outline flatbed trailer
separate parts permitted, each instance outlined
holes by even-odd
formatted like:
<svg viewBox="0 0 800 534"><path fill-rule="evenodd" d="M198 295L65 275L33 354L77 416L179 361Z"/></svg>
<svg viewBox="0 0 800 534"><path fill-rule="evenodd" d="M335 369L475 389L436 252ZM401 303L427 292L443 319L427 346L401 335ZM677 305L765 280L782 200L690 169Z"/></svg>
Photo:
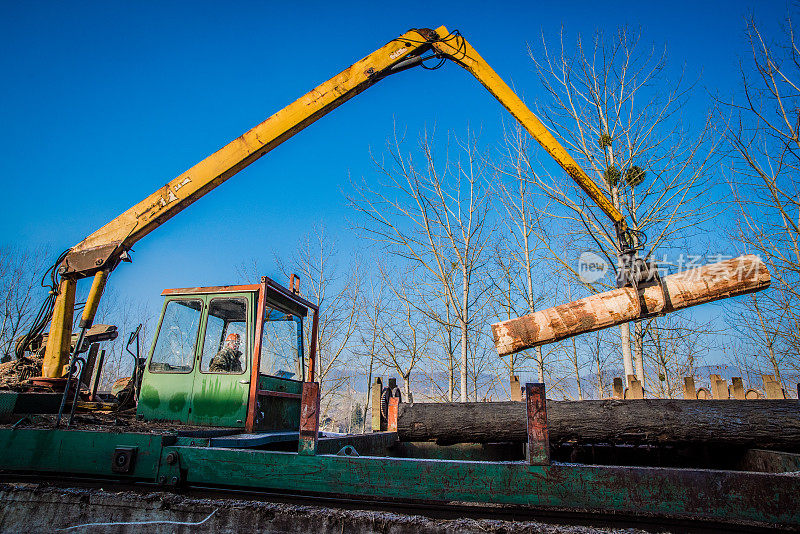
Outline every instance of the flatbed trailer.
<svg viewBox="0 0 800 534"><path fill-rule="evenodd" d="M311 500L345 500L351 503L383 503L444 509L458 506L537 518L574 516L575 520L622 521L628 524L675 524L697 528L754 529L758 528L800 530L800 509L797 498L800 487L800 467L794 454L774 452L791 461L782 463L784 472L581 464L552 461L549 465L533 465L520 454L518 459L491 461L476 459L475 447L461 446L419 448L399 441L395 432L328 437L321 432L314 451L303 447L299 432L292 436L285 432L240 433L240 429L199 429L183 425L147 431L127 431L109 419L107 428L95 421L85 430L79 418L75 429L47 428L48 418L4 426L0 431L0 471L5 482L21 476L78 478L111 484L137 484L179 493L202 490L243 491L253 494L294 496ZM461 450L468 459L456 459ZM419 457L409 457L409 450L417 453Z"/></svg>

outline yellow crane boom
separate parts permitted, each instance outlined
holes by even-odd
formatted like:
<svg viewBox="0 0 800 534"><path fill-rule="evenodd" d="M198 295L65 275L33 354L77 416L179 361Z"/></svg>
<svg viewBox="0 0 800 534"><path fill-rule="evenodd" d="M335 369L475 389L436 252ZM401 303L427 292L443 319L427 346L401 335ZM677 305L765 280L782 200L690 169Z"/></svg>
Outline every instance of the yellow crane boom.
<svg viewBox="0 0 800 534"><path fill-rule="evenodd" d="M69 361L70 339L77 279L95 276L80 324L81 338L92 322L109 273L122 261L135 243L188 206L295 134L388 75L413 67L432 57L450 59L470 72L523 126L619 228L625 229L624 217L533 113L460 34L450 32L443 26L436 29L412 29L344 70L198 163L90 235L71 249L62 264L59 292L55 302L43 368L43 377L61 378Z"/></svg>

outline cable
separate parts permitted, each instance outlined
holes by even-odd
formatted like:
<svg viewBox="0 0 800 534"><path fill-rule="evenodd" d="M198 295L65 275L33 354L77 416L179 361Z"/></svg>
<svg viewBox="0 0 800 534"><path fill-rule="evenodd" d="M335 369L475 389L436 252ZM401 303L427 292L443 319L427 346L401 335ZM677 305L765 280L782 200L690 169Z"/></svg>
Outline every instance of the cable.
<svg viewBox="0 0 800 534"><path fill-rule="evenodd" d="M41 286L48 289L49 293L37 313L29 331L15 346L15 355L18 360L24 358L24 354L32 342L43 333L48 321L52 316L56 298L59 290L58 269L70 251L70 248L63 251L53 265L44 272L41 282ZM46 283L49 275L50 283Z"/></svg>
<svg viewBox="0 0 800 534"><path fill-rule="evenodd" d="M460 60L466 56L466 42L461 35L460 30L453 30L446 36L430 40L418 40L410 38L396 38L391 41L395 41L419 44L430 44L438 42L448 43L456 49L455 53L451 55L444 55L437 53L422 59L423 63L419 64L426 70L435 70L442 67L448 58L456 60ZM441 60L435 66L431 67L426 66L424 62L435 58ZM453 45L451 41L457 40L457 44ZM413 27L412 31L420 31Z"/></svg>
<svg viewBox="0 0 800 534"><path fill-rule="evenodd" d="M167 525L190 526L199 526L205 523L216 513L217 509L216 509L200 522L184 522L165 520L143 521L119 522L88 523L57 529L59 531L66 531L70 530L90 527L107 526L140 525Z"/></svg>

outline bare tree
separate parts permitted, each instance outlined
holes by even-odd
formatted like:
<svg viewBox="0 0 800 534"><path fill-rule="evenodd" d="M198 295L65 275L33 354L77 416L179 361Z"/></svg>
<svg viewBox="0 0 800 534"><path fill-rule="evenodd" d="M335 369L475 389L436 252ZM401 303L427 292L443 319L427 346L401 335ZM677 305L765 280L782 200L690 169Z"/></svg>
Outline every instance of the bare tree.
<svg viewBox="0 0 800 534"><path fill-rule="evenodd" d="M791 17L787 17L783 35L779 42L771 42L764 36L754 18L747 22L747 34L751 56L740 63L743 96L728 104L720 102L721 112L728 112L719 122L731 151L733 176L731 187L738 210L737 238L751 252L759 254L769 266L773 281L771 290L747 300L744 314L740 309L733 317L734 323L745 327L746 340L754 360L745 364L751 369L764 366L777 376L788 369L797 370L800 365L800 266L800 126L797 113L800 106L800 48L797 44Z"/></svg>
<svg viewBox="0 0 800 534"><path fill-rule="evenodd" d="M376 187L363 183L356 185L350 200L353 206L367 221L360 227L367 236L386 246L387 251L402 261L406 261L420 269L420 275L432 281L444 296L447 313L452 313L460 334L460 399L465 402L468 397L469 356L471 347L478 339L471 334L475 319L474 313L485 293L478 275L485 266L486 237L484 233L488 208L486 189L485 165L472 137L468 135L465 141L457 143L457 150L452 162L446 153L441 159L435 153L433 140L423 133L418 146L422 161L418 164L412 155L403 153L402 139L396 135L387 152L389 162L374 161L383 179ZM448 319L437 313L435 319L445 324Z"/></svg>
<svg viewBox="0 0 800 534"><path fill-rule="evenodd" d="M387 315L388 304L383 284L381 279L371 279L369 289L363 293L361 303L362 313L357 330L359 339L358 346L355 352L356 356L366 358L367 377L366 384L366 398L363 406L362 431L364 430L370 408L372 380L376 365L376 360L381 344L381 331Z"/></svg>
<svg viewBox="0 0 800 534"><path fill-rule="evenodd" d="M660 398L675 398L681 394L683 386L683 377L694 375L704 356L713 348L712 341L722 333L714 326L712 321L699 322L679 313L673 313L657 320L643 321L643 343L647 357L645 362L652 371L655 380L650 380L650 389Z"/></svg>
<svg viewBox="0 0 800 534"><path fill-rule="evenodd" d="M650 258L658 250L667 250L676 240L691 236L710 215L711 204L705 194L712 185L707 172L716 149L706 126L694 134L679 116L693 88L681 78L671 83L664 74L667 59L666 52L642 45L640 33L624 27L609 35L598 32L589 40L578 37L573 48L567 45L563 31L556 46L549 45L543 34L541 50L529 50L549 103L540 109L541 116L582 167L592 175L626 217L644 258ZM563 176L537 172L528 146L513 139L512 148L519 146L519 163L528 180L537 185L552 203L547 212L554 230L560 228L564 237L573 247L598 252L617 270L617 256L622 248L617 235L600 210L582 202L574 184ZM626 375L634 373L629 324L624 324L619 332ZM575 281L579 279L576 265L558 247L549 246L554 258ZM635 330L636 374L644 381L641 325ZM608 281L587 284L591 292L609 287Z"/></svg>
<svg viewBox="0 0 800 534"><path fill-rule="evenodd" d="M3 362L10 361L15 351L15 340L29 329L40 304L37 300L41 286L42 277L50 266L49 254L46 248L27 249L14 246L5 246L0 249L0 355Z"/></svg>
<svg viewBox="0 0 800 534"><path fill-rule="evenodd" d="M316 379L320 384L323 414L327 414L337 397L337 392L348 385L351 377L350 361L354 358L353 349L360 311L361 270L357 258L352 258L342 267L337 263L338 255L335 242L321 225L302 238L294 253L287 259L275 258L279 270L287 280L293 272L301 278L301 294L319 307ZM261 274L260 260L254 259L239 267L239 276L251 280ZM310 317L304 324L306 337L304 345L307 351L310 346Z"/></svg>
<svg viewBox="0 0 800 534"><path fill-rule="evenodd" d="M157 320L150 312L144 302L122 296L110 285L105 291L96 318L98 324L111 324L117 326L119 334L115 340L103 343L100 348L106 351L100 385L101 389L110 390L117 380L132 376L134 365L134 357L125 349L130 335L136 331L138 325L142 325L139 335L140 343L140 358L146 358L151 341L153 322ZM135 344L130 348L135 355Z"/></svg>
<svg viewBox="0 0 800 534"><path fill-rule="evenodd" d="M417 283L415 270L419 266L414 266L398 276L390 277L386 271L381 272L384 283L389 289L392 296L386 320L379 327L381 349L375 357L385 366L396 371L403 378L404 397L409 402L413 402L411 383L412 373L428 351L428 347L436 334L435 323L431 323L424 315L418 312L415 303L416 297L413 290Z"/></svg>
<svg viewBox="0 0 800 534"><path fill-rule="evenodd" d="M498 292L509 318L534 312L544 299L541 285L534 285L535 276L545 259L540 252L541 244L547 242L546 231L542 224L542 215L547 199L538 193L538 189L532 182L529 175L533 171L526 158L526 136L522 134L520 125L516 124L513 136L506 136L504 161L494 167L501 178L495 182L494 186L506 232L501 240L503 250L496 249L496 263L502 276L502 291ZM545 358L541 347L535 347L534 354L539 382L545 382ZM510 374L514 374L517 361L528 357L525 353L509 357ZM514 306L516 295L522 295L525 307L522 313ZM517 289L512 270L524 280L524 286ZM537 199L542 205L536 207ZM495 284L496 290L501 287ZM507 260L500 256L507 256Z"/></svg>

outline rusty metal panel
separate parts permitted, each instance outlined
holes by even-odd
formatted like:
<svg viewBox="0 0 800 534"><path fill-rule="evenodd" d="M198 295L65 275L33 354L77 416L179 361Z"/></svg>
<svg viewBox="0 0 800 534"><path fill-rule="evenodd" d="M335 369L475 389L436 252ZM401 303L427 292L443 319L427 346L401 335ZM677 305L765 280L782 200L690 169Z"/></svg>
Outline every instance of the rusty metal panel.
<svg viewBox="0 0 800 534"><path fill-rule="evenodd" d="M550 457L549 434L547 426L547 419L545 385L541 383L526 383L527 420L528 446L528 462L532 465L549 465L550 461Z"/></svg>
<svg viewBox="0 0 800 534"><path fill-rule="evenodd" d="M397 428L398 410L400 398L395 397L389 399L387 411L387 431L392 432L397 432Z"/></svg>
<svg viewBox="0 0 800 534"><path fill-rule="evenodd" d="M312 455L316 454L316 449L318 440L320 397L319 384L315 382L303 382L301 405L300 424L298 454Z"/></svg>
<svg viewBox="0 0 800 534"><path fill-rule="evenodd" d="M162 290L162 296L171 295L196 294L219 293L254 291L252 292L258 291L262 287L258 284L251 284L247 285L210 286L204 287L178 288L168 289Z"/></svg>

